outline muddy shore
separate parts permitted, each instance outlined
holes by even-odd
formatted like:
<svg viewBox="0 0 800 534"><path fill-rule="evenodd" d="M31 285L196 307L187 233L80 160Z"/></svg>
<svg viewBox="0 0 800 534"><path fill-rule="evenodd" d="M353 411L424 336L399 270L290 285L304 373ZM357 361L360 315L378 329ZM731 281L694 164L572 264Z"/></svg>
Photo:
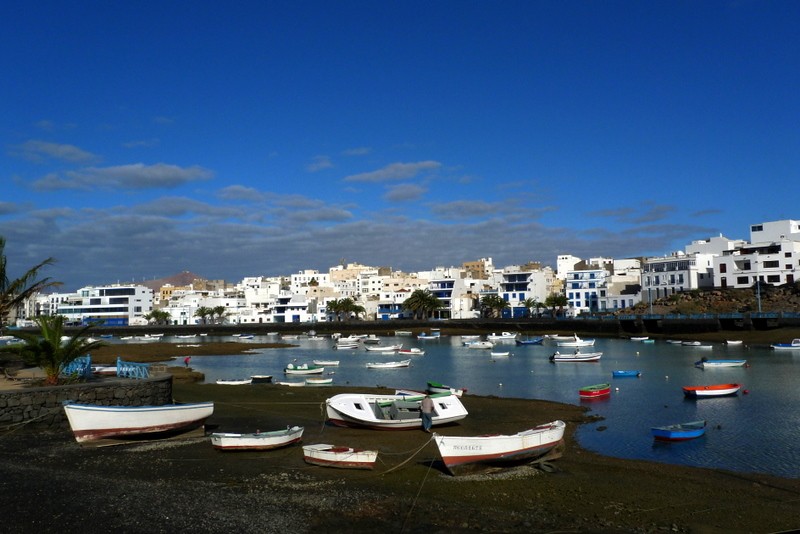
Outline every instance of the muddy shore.
<svg viewBox="0 0 800 534"><path fill-rule="evenodd" d="M321 404L334 393L368 388L291 388L272 385L223 386L176 380L173 395L178 402L215 400L215 411L203 431L170 440L94 448L78 446L68 431L43 434L17 429L0 429L0 487L3 497L3 528L10 532L83 532L96 530L124 532L409 532L692 532L696 533L781 532L800 527L800 480L603 457L580 448L573 439L574 431L588 417L581 406L533 400L464 396L469 416L457 424L435 429L444 435L511 433L558 418L568 423L565 453L549 473L528 466L468 477L452 477L444 471L430 436L420 431L382 432L326 426ZM348 471L305 465L299 445L269 452L220 452L211 448L207 435L211 431L245 432L276 429L297 424L305 427L303 443L333 443L380 450L378 466L374 471ZM132 361L159 356L171 347L148 346L125 353ZM233 346L219 347L227 354Z"/></svg>

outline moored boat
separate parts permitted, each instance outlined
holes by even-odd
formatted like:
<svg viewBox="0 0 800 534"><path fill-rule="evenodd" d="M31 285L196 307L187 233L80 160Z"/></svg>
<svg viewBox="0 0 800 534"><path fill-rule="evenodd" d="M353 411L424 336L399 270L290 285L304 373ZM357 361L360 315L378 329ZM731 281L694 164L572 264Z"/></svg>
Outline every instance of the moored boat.
<svg viewBox="0 0 800 534"><path fill-rule="evenodd" d="M214 402L207 402L153 406L106 406L68 402L63 405L74 437L78 443L109 438L156 437L169 433L174 433L193 429L202 426L206 419L213 414Z"/></svg>
<svg viewBox="0 0 800 534"><path fill-rule="evenodd" d="M250 378L252 384L264 384L272 382L272 375L251 375Z"/></svg>
<svg viewBox="0 0 800 534"><path fill-rule="evenodd" d="M741 388L741 385L737 383L729 383L727 384L718 384L699 386L686 386L682 388L684 395L688 398L704 398L726 396L736 395Z"/></svg>
<svg viewBox="0 0 800 534"><path fill-rule="evenodd" d="M399 430L420 429L422 426L420 410L420 403L424 396L392 395L376 395L357 393L347 393L334 396L326 400L326 414L329 421L338 426L362 427L380 430ZM450 423L463 419L469 414L458 397L449 393L430 395L434 402L434 413L431 421L434 426Z"/></svg>
<svg viewBox="0 0 800 534"><path fill-rule="evenodd" d="M324 444L303 445L304 459L309 464L326 467L360 469L373 469L377 459L378 451L374 450L369 450L355 449L351 447Z"/></svg>
<svg viewBox="0 0 800 534"><path fill-rule="evenodd" d="M577 350L573 353L569 354L562 354L558 351L549 357L551 362L594 362L599 361L602 356L603 352L597 352L583 353Z"/></svg>
<svg viewBox="0 0 800 534"><path fill-rule="evenodd" d="M573 339L569 340L557 341L557 347L579 347L594 346L595 342L595 339L583 339L574 334Z"/></svg>
<svg viewBox="0 0 800 534"><path fill-rule="evenodd" d="M396 352L402 349L402 344L397 344L393 345L384 346L380 345L364 346L365 350L371 352Z"/></svg>
<svg viewBox="0 0 800 534"><path fill-rule="evenodd" d="M612 376L617 378L624 377L637 377L641 376L641 371L637 370L612 370Z"/></svg>
<svg viewBox="0 0 800 534"><path fill-rule="evenodd" d="M387 362L370 362L365 365L369 369L383 369L402 368L409 367L411 363L411 359L407 359L407 360Z"/></svg>
<svg viewBox="0 0 800 534"><path fill-rule="evenodd" d="M325 367L330 366L339 366L340 362L340 360L313 360L312 363L317 366Z"/></svg>
<svg viewBox="0 0 800 534"><path fill-rule="evenodd" d="M700 437L705 433L706 425L706 420L688 422L656 427L651 427L651 433L654 439L661 441L684 441Z"/></svg>
<svg viewBox="0 0 800 534"><path fill-rule="evenodd" d="M305 378L305 385L310 386L321 386L332 385L334 379L330 378L313 377L311 378Z"/></svg>
<svg viewBox="0 0 800 534"><path fill-rule="evenodd" d="M710 359L703 357L700 361L695 362L695 366L703 369L716 368L739 367L746 366L747 360L743 359Z"/></svg>
<svg viewBox="0 0 800 534"><path fill-rule="evenodd" d="M776 343L771 345L771 348L775 350L800 350L800 338L795 338L789 343Z"/></svg>
<svg viewBox="0 0 800 534"><path fill-rule="evenodd" d="M602 383L583 387L579 389L579 397L582 399L594 399L604 397L610 395L611 387L609 383Z"/></svg>
<svg viewBox="0 0 800 534"><path fill-rule="evenodd" d="M491 349L494 347L494 343L487 341L468 341L463 344L469 349Z"/></svg>
<svg viewBox="0 0 800 534"><path fill-rule="evenodd" d="M410 348L397 350L398 354L405 355L416 355L420 356L425 354L425 351L419 348L415 347Z"/></svg>
<svg viewBox="0 0 800 534"><path fill-rule="evenodd" d="M252 378L245 379L220 379L216 380L216 384L221 385L250 385L252 382Z"/></svg>
<svg viewBox="0 0 800 534"><path fill-rule="evenodd" d="M489 341L500 341L509 340L509 341L517 339L517 334L510 332L502 332L499 334L494 333L487 335L486 339Z"/></svg>
<svg viewBox="0 0 800 534"><path fill-rule="evenodd" d="M434 439L444 464L450 473L456 475L524 464L537 460L550 459L560 456L556 449L562 441L566 425L563 421L558 420L541 425L510 435L454 436L446 436L435 433Z"/></svg>
<svg viewBox="0 0 800 534"><path fill-rule="evenodd" d="M274 431L262 432L258 430L254 433L233 433L215 432L210 435L212 446L216 449L230 451L255 450L268 450L283 447L300 441L305 427L296 426Z"/></svg>
<svg viewBox="0 0 800 534"><path fill-rule="evenodd" d="M324 371L324 367L313 365L303 364L297 365L290 363L285 367L284 372L286 374L298 375L317 374L322 374Z"/></svg>
<svg viewBox="0 0 800 534"><path fill-rule="evenodd" d="M503 352L497 351L490 351L490 356L494 358L497 357L507 357L511 354L510 353L509 351L501 351Z"/></svg>
<svg viewBox="0 0 800 534"><path fill-rule="evenodd" d="M543 344L544 338L542 337L531 338L522 339L518 338L514 340L517 345L539 345Z"/></svg>

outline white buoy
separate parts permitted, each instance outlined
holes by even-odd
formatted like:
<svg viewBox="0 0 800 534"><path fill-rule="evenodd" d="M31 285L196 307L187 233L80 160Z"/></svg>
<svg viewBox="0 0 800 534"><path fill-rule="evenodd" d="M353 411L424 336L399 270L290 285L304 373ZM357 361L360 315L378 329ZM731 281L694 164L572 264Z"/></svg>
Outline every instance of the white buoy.
<svg viewBox="0 0 800 534"><path fill-rule="evenodd" d="M504 385L501 383L499 383L499 387L502 387Z"/></svg>
<svg viewBox="0 0 800 534"><path fill-rule="evenodd" d="M615 391L619 391L619 388L617 387L616 386Z"/></svg>

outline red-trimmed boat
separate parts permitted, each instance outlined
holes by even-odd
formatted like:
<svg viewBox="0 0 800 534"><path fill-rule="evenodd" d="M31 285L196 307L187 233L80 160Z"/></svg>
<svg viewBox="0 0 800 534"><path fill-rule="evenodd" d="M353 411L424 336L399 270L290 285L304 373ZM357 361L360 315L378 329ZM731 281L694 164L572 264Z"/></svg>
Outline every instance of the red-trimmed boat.
<svg viewBox="0 0 800 534"><path fill-rule="evenodd" d="M688 398L704 398L736 395L741 388L741 385L737 383L730 383L726 384L718 384L698 386L687 386L682 388L684 395Z"/></svg>
<svg viewBox="0 0 800 534"><path fill-rule="evenodd" d="M309 464L326 467L360 469L373 469L377 459L378 451L374 450L368 450L356 449L346 446L340 446L325 444L303 445L304 459Z"/></svg>
<svg viewBox="0 0 800 534"><path fill-rule="evenodd" d="M604 397L610 395L611 389L611 385L608 383L600 383L602 384L597 384L583 387L579 389L579 397L582 399L595 399Z"/></svg>

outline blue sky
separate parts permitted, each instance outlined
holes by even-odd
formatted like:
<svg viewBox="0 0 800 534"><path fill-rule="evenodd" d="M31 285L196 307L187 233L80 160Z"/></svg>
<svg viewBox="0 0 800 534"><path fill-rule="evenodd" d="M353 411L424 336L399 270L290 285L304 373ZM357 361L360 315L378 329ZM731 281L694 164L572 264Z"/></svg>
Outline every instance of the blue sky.
<svg viewBox="0 0 800 534"><path fill-rule="evenodd" d="M539 1L281 2L6 2L0 5L0 144L0 224L12 277L49 256L58 262L44 272L72 291L84 285L157 278L188 270L212 279L283 275L307 268L325 270L343 260L413 272L492 256L497 267L534 261L554 265L557 254L612 257L659 256L685 247L690 241L720 235L747 240L751 223L800 217L796 200L800 154L800 6L796 1L702 2Z"/></svg>

